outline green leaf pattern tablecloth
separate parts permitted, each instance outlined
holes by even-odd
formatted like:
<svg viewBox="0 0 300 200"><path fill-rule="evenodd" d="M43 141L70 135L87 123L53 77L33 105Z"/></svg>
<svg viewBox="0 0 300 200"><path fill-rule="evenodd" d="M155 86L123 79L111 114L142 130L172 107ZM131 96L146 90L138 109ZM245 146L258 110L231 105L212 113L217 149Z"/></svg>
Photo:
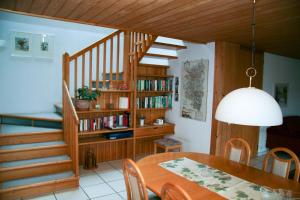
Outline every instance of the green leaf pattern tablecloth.
<svg viewBox="0 0 300 200"><path fill-rule="evenodd" d="M185 158L178 158L178 159L160 163L160 166L172 172L198 184L228 199L243 200L269 199L277 200L282 198L279 193L274 192L266 188L244 180L237 177L224 172L217 169L212 168L206 165L189 159L184 157Z"/></svg>

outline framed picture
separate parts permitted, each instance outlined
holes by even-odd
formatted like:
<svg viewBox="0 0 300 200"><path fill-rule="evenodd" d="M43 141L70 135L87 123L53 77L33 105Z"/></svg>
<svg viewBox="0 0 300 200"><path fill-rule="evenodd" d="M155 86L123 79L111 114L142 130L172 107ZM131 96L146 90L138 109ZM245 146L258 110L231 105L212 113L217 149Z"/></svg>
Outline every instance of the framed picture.
<svg viewBox="0 0 300 200"><path fill-rule="evenodd" d="M54 55L54 36L45 34L34 34L33 38L34 42L34 56L38 58L45 58L52 59Z"/></svg>
<svg viewBox="0 0 300 200"><path fill-rule="evenodd" d="M12 32L11 35L11 42L12 56L31 57L33 53L33 42L32 35L31 33L17 32Z"/></svg>
<svg viewBox="0 0 300 200"><path fill-rule="evenodd" d="M281 107L285 107L287 106L288 94L288 84L286 83L276 83L274 89L274 97L275 99Z"/></svg>

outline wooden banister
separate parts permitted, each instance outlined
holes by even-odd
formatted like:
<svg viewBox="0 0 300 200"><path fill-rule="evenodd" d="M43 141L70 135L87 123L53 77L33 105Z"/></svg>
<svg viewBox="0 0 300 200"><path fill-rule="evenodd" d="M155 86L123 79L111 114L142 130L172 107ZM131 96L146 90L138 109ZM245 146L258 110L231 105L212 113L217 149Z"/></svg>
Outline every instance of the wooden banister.
<svg viewBox="0 0 300 200"><path fill-rule="evenodd" d="M74 58L78 57L94 48L107 41L110 39L111 39L115 36L123 32L122 30L118 30L104 38L103 38L100 40L85 48L79 51L71 56L70 59L71 60L76 59Z"/></svg>
<svg viewBox="0 0 300 200"><path fill-rule="evenodd" d="M67 85L65 81L63 81L63 120L64 138L65 142L68 146L68 153L72 161L72 168L74 173L76 177L79 176L79 172L78 151L78 126L79 120L73 104L72 101L71 97L69 93Z"/></svg>

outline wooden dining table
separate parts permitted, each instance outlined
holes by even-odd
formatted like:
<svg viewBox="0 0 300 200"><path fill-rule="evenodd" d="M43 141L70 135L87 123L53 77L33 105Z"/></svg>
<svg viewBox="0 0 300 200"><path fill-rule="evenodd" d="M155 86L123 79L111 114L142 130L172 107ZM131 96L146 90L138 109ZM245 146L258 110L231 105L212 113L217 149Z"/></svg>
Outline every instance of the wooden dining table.
<svg viewBox="0 0 300 200"><path fill-rule="evenodd" d="M179 185L190 195L193 200L202 199L225 199L225 198L210 190L198 185L198 184L187 179L159 166L160 163L184 157L201 163L213 168L217 169L255 184L275 189L281 189L290 190L294 192L300 192L300 184L295 181L286 179L282 177L268 173L263 171L246 165L231 161L222 157L200 153L186 152L170 152L166 153L162 153L148 156L138 161L137 164L145 180L147 188L154 192L159 196L161 195L161 190L163 185L168 182Z"/></svg>

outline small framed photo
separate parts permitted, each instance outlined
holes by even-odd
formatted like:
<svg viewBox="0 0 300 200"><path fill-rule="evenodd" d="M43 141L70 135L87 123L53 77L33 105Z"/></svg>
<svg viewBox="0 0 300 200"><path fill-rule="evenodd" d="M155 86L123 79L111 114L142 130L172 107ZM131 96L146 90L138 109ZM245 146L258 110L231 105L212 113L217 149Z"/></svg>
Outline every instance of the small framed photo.
<svg viewBox="0 0 300 200"><path fill-rule="evenodd" d="M288 87L289 87L287 83L276 83L274 89L274 97L275 99L281 107L285 107L287 106L288 96Z"/></svg>
<svg viewBox="0 0 300 200"><path fill-rule="evenodd" d="M54 55L54 36L45 34L34 34L33 38L34 42L34 56L38 58L43 58L52 59Z"/></svg>
<svg viewBox="0 0 300 200"><path fill-rule="evenodd" d="M32 35L31 33L19 32L12 32L11 35L11 42L12 56L31 57L32 57L33 53L33 42Z"/></svg>

